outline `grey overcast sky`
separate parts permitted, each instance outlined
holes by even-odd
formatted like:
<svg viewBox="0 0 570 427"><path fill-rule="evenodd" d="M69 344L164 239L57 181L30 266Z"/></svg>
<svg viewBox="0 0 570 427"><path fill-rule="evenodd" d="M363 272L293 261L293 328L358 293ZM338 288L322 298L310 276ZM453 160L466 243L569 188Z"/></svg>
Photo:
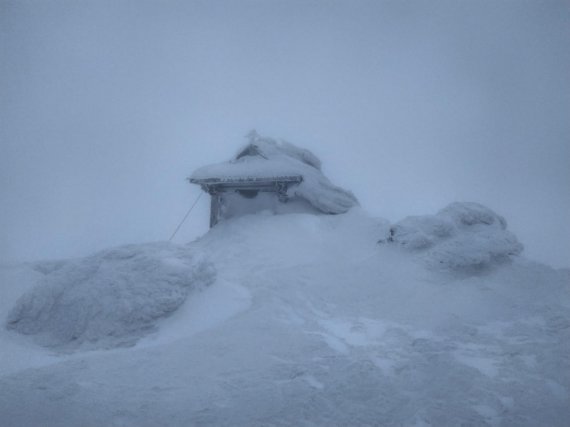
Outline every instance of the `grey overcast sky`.
<svg viewBox="0 0 570 427"><path fill-rule="evenodd" d="M0 0L0 263L81 256L112 245L167 239L200 190L184 181L200 165L228 159L244 143L243 136L253 127L264 135L283 138L314 151L323 161L325 173L337 184L353 190L365 210L395 222L407 215L433 213L455 200L482 202L507 218L510 227L525 245L526 256L556 266L570 267L570 1L364 1L356 0L108 1ZM203 198L175 240L182 243L207 231L207 197Z"/></svg>

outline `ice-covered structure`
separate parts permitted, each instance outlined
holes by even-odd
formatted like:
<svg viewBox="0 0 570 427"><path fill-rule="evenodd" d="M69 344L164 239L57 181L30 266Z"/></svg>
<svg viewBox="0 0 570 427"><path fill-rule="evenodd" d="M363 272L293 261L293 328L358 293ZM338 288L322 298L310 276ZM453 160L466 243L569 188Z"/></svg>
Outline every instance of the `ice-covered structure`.
<svg viewBox="0 0 570 427"><path fill-rule="evenodd" d="M311 152L284 141L260 136L254 130L248 134L249 141L231 161L203 167L195 171L188 180L192 183L200 185L202 189L211 195L211 204L210 227L214 226L219 220L267 210L276 213L307 212L331 214L344 213L359 203L351 192L333 185L322 173L320 160Z"/></svg>

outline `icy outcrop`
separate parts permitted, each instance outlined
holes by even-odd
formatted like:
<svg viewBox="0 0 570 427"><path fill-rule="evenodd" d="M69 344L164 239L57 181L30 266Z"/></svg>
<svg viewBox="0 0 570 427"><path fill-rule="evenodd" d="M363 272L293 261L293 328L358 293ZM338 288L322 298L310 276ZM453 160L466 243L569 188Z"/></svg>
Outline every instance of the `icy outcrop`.
<svg viewBox="0 0 570 427"><path fill-rule="evenodd" d="M289 189L289 197L297 197L307 201L315 208L323 213L336 214L342 213L359 204L356 197L349 191L333 185L328 178L324 176L321 170L321 162L313 153L285 141L260 136L253 131L248 135L249 143L239 151L235 157L228 162L202 167L194 172L190 178L195 180L214 179L230 180L260 178L275 178L300 175L304 178L300 184Z"/></svg>
<svg viewBox="0 0 570 427"><path fill-rule="evenodd" d="M434 215L408 217L392 226L386 241L396 243L407 250L422 253L426 261L429 265L451 270L472 273L481 271L495 264L508 260L511 256L521 254L523 247L514 234L508 231L506 220L485 206L475 203L461 203L457 202L451 204Z"/></svg>
<svg viewBox="0 0 570 427"><path fill-rule="evenodd" d="M84 349L93 348L106 348L133 345L141 337L153 330L158 320L170 315L185 301L190 292L211 284L215 278L215 271L212 265L206 261L197 259L183 247L165 243L154 243L141 245L130 245L107 250L88 257L55 264L46 271L43 282L21 297L8 315L7 327L20 333L33 336L42 345L63 350L70 350L80 346Z"/></svg>

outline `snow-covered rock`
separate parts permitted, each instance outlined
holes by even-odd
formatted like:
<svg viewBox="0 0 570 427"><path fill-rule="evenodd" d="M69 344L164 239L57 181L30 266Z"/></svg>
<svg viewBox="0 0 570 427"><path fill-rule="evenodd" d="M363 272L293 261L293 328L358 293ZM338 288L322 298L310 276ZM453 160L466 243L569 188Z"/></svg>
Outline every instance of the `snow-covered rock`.
<svg viewBox="0 0 570 427"><path fill-rule="evenodd" d="M381 239L381 243L391 242L396 243L406 250L420 253L423 260L430 266L469 274L480 272L508 260L522 252L523 247L514 234L507 230L507 223L505 219L488 208L477 203L454 202L434 215L416 216L408 217L392 226L389 233L385 238Z"/></svg>
<svg viewBox="0 0 570 427"><path fill-rule="evenodd" d="M215 270L211 264L196 257L183 247L165 243L155 243L142 245L130 245L107 250L88 257L64 262L38 264L37 269L46 275L41 283L21 297L9 314L7 320L7 327L20 333L33 336L37 342L55 349L66 350L77 348L107 348L134 344L143 336L155 328L157 321L170 315L185 301L190 292L211 284L215 277Z"/></svg>
<svg viewBox="0 0 570 427"><path fill-rule="evenodd" d="M449 218L455 225L461 228L466 228L481 225L493 227L505 230L507 227L507 223L505 219L490 209L478 203L470 202L454 202L438 212L438 216L445 218Z"/></svg>

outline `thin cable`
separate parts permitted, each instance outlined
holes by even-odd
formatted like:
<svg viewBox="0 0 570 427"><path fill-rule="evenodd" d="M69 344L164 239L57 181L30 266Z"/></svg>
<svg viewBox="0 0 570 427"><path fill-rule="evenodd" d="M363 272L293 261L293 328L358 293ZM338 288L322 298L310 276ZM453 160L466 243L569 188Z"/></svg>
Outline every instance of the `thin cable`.
<svg viewBox="0 0 570 427"><path fill-rule="evenodd" d="M184 217L171 236L168 241L172 240L188 217L191 212L203 194L203 192L200 192L200 193Z"/></svg>

